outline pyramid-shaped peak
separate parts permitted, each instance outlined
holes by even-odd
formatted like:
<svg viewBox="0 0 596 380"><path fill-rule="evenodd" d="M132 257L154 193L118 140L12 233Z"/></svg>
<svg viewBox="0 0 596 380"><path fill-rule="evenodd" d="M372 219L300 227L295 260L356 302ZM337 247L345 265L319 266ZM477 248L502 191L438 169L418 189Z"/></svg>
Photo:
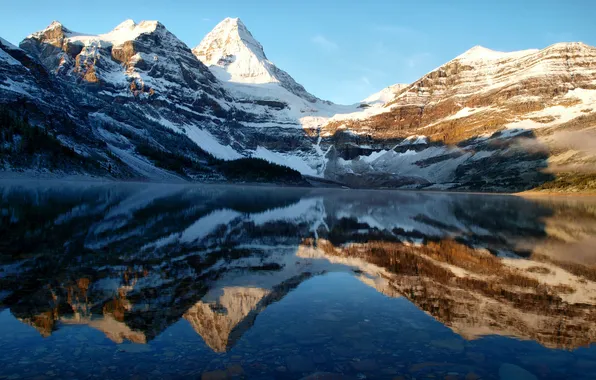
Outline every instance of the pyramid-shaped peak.
<svg viewBox="0 0 596 380"><path fill-rule="evenodd" d="M193 50L196 56L207 65L213 65L218 63L222 57L244 55L242 56L250 55L259 61L263 61L267 59L262 46L252 35L239 18L226 18L215 26L213 30L209 32L197 47Z"/></svg>
<svg viewBox="0 0 596 380"><path fill-rule="evenodd" d="M44 29L46 30L50 30L59 27L63 27L63 24L60 22L56 20L55 20L51 22L49 26Z"/></svg>
<svg viewBox="0 0 596 380"><path fill-rule="evenodd" d="M248 30L246 26L242 21L241 19L237 17L233 18L231 17L227 17L218 24L214 29L220 27L225 28L229 28L234 29L234 28L246 30L248 33Z"/></svg>
<svg viewBox="0 0 596 380"><path fill-rule="evenodd" d="M319 99L310 94L287 73L277 67L267 59L262 46L253 36L239 18L226 18L216 25L213 30L206 35L199 45L192 50L194 55L203 63L210 68L214 75L222 81L249 84L276 83L288 91L310 102L314 102Z"/></svg>
<svg viewBox="0 0 596 380"><path fill-rule="evenodd" d="M61 22L54 20L47 27L40 31L33 33L26 38L45 38L49 39L60 38L64 36L73 33L64 26Z"/></svg>
<svg viewBox="0 0 596 380"><path fill-rule="evenodd" d="M114 28L113 31L115 31L125 29L134 29L136 26L137 25L134 20L130 19L127 19Z"/></svg>
<svg viewBox="0 0 596 380"><path fill-rule="evenodd" d="M493 50L480 45L476 45L467 51L468 54L473 54L471 53L478 54L488 54L496 52Z"/></svg>
<svg viewBox="0 0 596 380"><path fill-rule="evenodd" d="M236 17L227 17L219 24L225 23L229 24L244 25L240 18Z"/></svg>
<svg viewBox="0 0 596 380"><path fill-rule="evenodd" d="M69 28L68 30L60 21L54 20L44 29L36 33L38 34L42 34L48 32L54 31L55 30L59 30L65 32L69 32Z"/></svg>

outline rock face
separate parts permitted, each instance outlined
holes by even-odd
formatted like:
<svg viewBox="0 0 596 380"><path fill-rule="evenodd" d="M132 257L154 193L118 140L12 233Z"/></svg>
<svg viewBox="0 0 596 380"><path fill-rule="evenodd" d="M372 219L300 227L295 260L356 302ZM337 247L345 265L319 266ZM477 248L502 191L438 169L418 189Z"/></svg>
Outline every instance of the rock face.
<svg viewBox="0 0 596 380"><path fill-rule="evenodd" d="M263 48L240 19L227 18L216 26L193 51L157 21L126 21L106 34L90 35L74 32L58 22L26 38L18 48L0 39L0 100L38 125L49 127L64 145L98 163L98 170L118 178L139 177L171 181L181 179L180 173L171 172L172 165L155 165L155 151L175 154L207 168L191 171L186 161L182 179L205 180L219 176L208 168L211 158L229 160L251 156L296 169L302 173L357 187L390 187L498 191L514 191L538 188L583 190L596 185L592 168L596 161L591 142L595 137L590 128L595 119L596 89L596 49L581 43L558 43L544 49L504 53L480 47L473 48L409 85L393 85L355 105L343 106L318 99L268 59Z"/></svg>
<svg viewBox="0 0 596 380"><path fill-rule="evenodd" d="M46 97L51 90L51 84L49 76L42 66L31 58L21 49L0 38L0 96L3 102L8 102L12 101L17 97L30 97L40 99Z"/></svg>
<svg viewBox="0 0 596 380"><path fill-rule="evenodd" d="M387 87L379 92L371 95L365 99L361 102L361 106L367 107L378 105L383 106L394 99L397 96L406 88L408 87L408 84L396 84Z"/></svg>
<svg viewBox="0 0 596 380"><path fill-rule="evenodd" d="M289 166L308 175L321 176L325 168L326 158L319 145L318 132L322 125L331 117L339 113L354 112L358 110L355 105L343 106L319 99L308 92L287 73L276 66L267 57L262 46L253 36L239 18L227 18L216 26L193 51L196 57L207 66L224 85L225 89L234 97L236 108L256 116L250 123L243 123L242 132L244 136L255 136L246 138L244 142L253 157L260 157L279 164Z"/></svg>
<svg viewBox="0 0 596 380"><path fill-rule="evenodd" d="M38 58L47 70L67 80L79 83L96 84L104 93L116 96L154 97L169 100L200 96L201 90L216 96L219 89L218 83L210 72L193 57L189 49L160 23L156 21L144 21L137 24L131 20L127 20L108 33L95 36L72 32L58 22L54 22L45 30L32 34L21 43L21 48Z"/></svg>
<svg viewBox="0 0 596 380"><path fill-rule="evenodd" d="M221 144L209 133L209 129L226 129L226 119L230 116L229 107L225 102L230 99L217 80L205 66L195 58L189 48L166 29L161 23L154 21L144 21L137 24L128 19L109 33L95 36L73 32L55 21L45 30L32 34L21 43L21 48L41 63L44 67L64 88L62 96L73 103L73 108L85 108L85 115L81 115L77 122L91 127L97 134L99 138L107 143L111 152L125 161L134 153L135 137L154 140L155 145L170 151L176 150L165 138L164 133L175 136L185 134L199 149L224 159L241 157L234 150Z"/></svg>
<svg viewBox="0 0 596 380"><path fill-rule="evenodd" d="M560 166L568 160L589 163L594 159L590 152L574 152L557 144L557 131L569 129L579 130L589 128L593 115L596 79L596 48L579 43L564 43L551 46L542 50L531 50L509 53L496 52L482 47L475 47L428 74L399 92L394 98L386 103L383 111L370 117L353 116L349 118L334 120L322 128L321 134L332 139L343 131L351 131L335 147L338 152L335 165L328 165L326 176L357 183L380 177L389 185L394 181L409 186L437 186L445 188L499 188L498 182L511 189L521 189L550 180L539 172L556 163ZM366 146L359 151L353 147Z"/></svg>

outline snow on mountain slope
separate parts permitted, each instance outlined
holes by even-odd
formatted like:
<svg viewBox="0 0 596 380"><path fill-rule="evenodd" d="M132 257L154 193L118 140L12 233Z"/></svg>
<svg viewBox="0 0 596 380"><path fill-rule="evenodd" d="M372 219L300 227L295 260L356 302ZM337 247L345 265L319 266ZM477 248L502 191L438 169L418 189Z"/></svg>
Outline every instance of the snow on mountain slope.
<svg viewBox="0 0 596 380"><path fill-rule="evenodd" d="M74 32L55 21L47 28L31 35L20 44L22 48L42 63L45 70L65 87L67 94L62 95L77 104L85 103L87 110L79 115L78 124L95 126L100 139L107 141L136 175L159 180L160 176L142 165L146 159L138 156L135 146L142 142L170 151L179 151L180 143L173 143L161 126L188 139L204 151L220 159L229 160L253 155L259 158L259 152L265 151L274 152L286 166L298 169L306 168L309 173L320 174L323 161L310 138L303 132L296 116L305 108L312 109L310 102L301 98L275 83L267 83L274 89L262 97L251 96L248 100L238 96L232 97L219 80L193 54L187 46L156 21L144 21L137 24L128 19L107 34L94 35ZM272 73L288 85L287 75L270 68ZM125 136L112 128L105 129L106 124L127 132ZM272 131L255 131L255 127L272 127ZM286 110L279 113L274 112L280 106ZM139 137L132 142L130 133ZM292 104L293 111L289 112L288 102ZM147 131L152 137L147 142ZM195 160L206 159L199 155ZM285 98L287 103L283 103L279 98Z"/></svg>
<svg viewBox="0 0 596 380"><path fill-rule="evenodd" d="M96 35L80 33L74 32L66 28L59 21L54 21L47 27L40 31L31 34L26 38L43 39L46 35L55 33L53 38L57 40L66 38L71 42L78 42L82 45L89 45L95 42L116 46L135 39L142 34L155 32L159 25L159 21L143 21L137 24L132 19L128 19L117 26L111 31L107 33Z"/></svg>
<svg viewBox="0 0 596 380"><path fill-rule="evenodd" d="M117 26L111 31L107 33L95 36L93 35L86 35L74 33L71 32L69 36L72 41L79 41L85 45L88 45L91 41L95 40L104 42L108 42L116 46L135 39L142 34L155 32L160 24L158 21L143 21L138 24L131 19L128 19Z"/></svg>
<svg viewBox="0 0 596 380"><path fill-rule="evenodd" d="M361 102L370 106L377 105L383 105L389 102L395 98L398 94L400 92L408 86L408 84L396 84L389 86L380 91L376 93L371 95Z"/></svg>
<svg viewBox="0 0 596 380"><path fill-rule="evenodd" d="M10 65L20 65L20 62L13 58L7 51L10 50L17 50L18 48L9 42L4 39L0 37L0 60L4 61Z"/></svg>
<svg viewBox="0 0 596 380"><path fill-rule="evenodd" d="M257 116L253 120L243 123L246 127L267 128L269 134L280 134L284 139L299 141L300 149L289 149L286 143L272 143L265 140L252 142L248 148L246 154L293 168L305 174L320 176L324 170L325 160L324 154L318 147L316 136L320 127L326 123L328 119L339 113L351 113L359 110L358 105L337 105L330 102L321 100L309 93L287 73L274 65L267 57L262 47L239 18L225 18L192 50L196 57L204 63L223 84L225 90L234 97L234 108ZM255 132L245 131L251 134Z"/></svg>
<svg viewBox="0 0 596 380"><path fill-rule="evenodd" d="M316 140L303 130L305 124L321 126L329 116L336 113L337 106L312 97L286 73L267 61L261 46L238 20L226 20L219 32L221 38L213 40L210 46L220 46L216 53L229 55L233 52L240 58L248 58L242 65L240 59L234 72L237 78L252 78L246 83L220 82L192 51L157 21L144 21L137 24L131 20L127 20L108 33L95 35L74 32L55 21L47 28L31 35L21 43L21 47L37 58L51 74L70 85L73 93L85 93L84 98L94 110L83 117L93 124L115 124L126 130L137 131L151 125L160 125L187 137L204 151L224 160L236 159L247 156L261 157L264 151L268 159L275 156L275 162L312 175L321 175L324 165L324 158L316 145ZM124 162L134 163L135 149L127 140L101 127L101 138L110 142L120 157L131 157ZM150 173L137 165L129 165L133 171L145 177ZM153 139L153 143L163 149L163 137Z"/></svg>
<svg viewBox="0 0 596 380"><path fill-rule="evenodd" d="M508 59L522 58L523 57L535 53L539 51L538 49L531 49L519 51L507 52L501 52L489 49L483 46L477 45L468 50L455 58L457 60L464 62L476 63L481 62L489 62L500 61Z"/></svg>
<svg viewBox="0 0 596 380"><path fill-rule="evenodd" d="M38 64L22 50L0 37L0 98L4 97L8 100L12 100L16 97L22 97L42 99L45 95L44 88L48 85L47 78L43 76Z"/></svg>
<svg viewBox="0 0 596 380"><path fill-rule="evenodd" d="M45 29L29 36L20 44L22 48L41 62L50 74L64 84L69 98L78 103L85 102L88 109L80 118L80 123L95 126L102 140L110 142L114 152L140 176L156 179L163 177L141 167L154 165L150 162L143 165L135 147L143 140L131 141L131 134L123 136L112 129L115 127L141 137L144 141L160 149L175 152L181 147L180 142L173 142L171 136L181 136L173 140L188 139L204 151L225 160L241 157L241 146L230 147L234 137L227 134L227 121L231 119L231 99L211 72L192 54L191 50L162 24L156 21L143 21L138 24L131 20L127 20L108 33L95 35L74 32L56 21ZM195 160L206 158L199 152L198 156L191 152L194 148L188 147L187 153Z"/></svg>
<svg viewBox="0 0 596 380"><path fill-rule="evenodd" d="M357 108L353 109L342 110L328 119L328 122L333 123L341 122L343 120L363 120L382 113L387 112L387 105L393 101L403 90L410 85L404 84L395 84L390 86L389 86L378 92L373 94L361 101ZM358 133L360 131L350 130L350 133ZM346 130L346 128L338 128L341 129Z"/></svg>
<svg viewBox="0 0 596 380"><path fill-rule="evenodd" d="M507 113L511 122L520 117L525 117L524 113L512 115L515 107L521 104L528 104L530 110L540 105L544 107L557 102L568 91L576 87L590 89L596 88L596 72L592 63L596 58L596 48L580 43L563 43L553 45L541 50L534 49L504 53L477 46L471 49L429 73L400 91L396 98L388 103L382 115L378 115L377 119L385 119L399 112L400 118L379 128L375 126L375 119L349 126L353 131L357 132L365 127L377 135L402 137L415 130L438 125L447 120L452 120L454 115L465 109L474 110L478 117L484 117ZM331 123L323 129L332 134L338 123Z"/></svg>
<svg viewBox="0 0 596 380"><path fill-rule="evenodd" d="M338 153L326 166L326 177L362 184L379 181L391 186L438 186L442 188L486 186L528 188L554 179L540 174L555 161L560 165L583 164L596 160L588 151L576 152L560 145L552 135L561 129L585 130L591 128L596 107L596 48L580 43L559 43L540 50L534 49L505 53L477 46L427 74L401 91L383 107L370 114L336 115L321 130L321 136L337 140L336 135L343 133L342 143L334 146ZM426 144L408 147L402 143L407 139L419 135L426 136Z"/></svg>
<svg viewBox="0 0 596 380"><path fill-rule="evenodd" d="M286 72L280 69L267 58L262 46L253 36L240 19L236 18L226 18L215 27L201 42L193 51L196 57L209 67L218 79L227 84L226 88L235 95L240 107L257 111L262 108L261 114L275 113L271 120L290 126L313 128L319 127L325 119L339 112L343 112L354 109L354 106L340 106L327 101L322 101L309 93Z"/></svg>
<svg viewBox="0 0 596 380"><path fill-rule="evenodd" d="M566 128L588 130L596 114L596 49L581 43L559 43L543 49L505 53L476 46L410 84L390 86L354 105L338 105L318 99L268 59L262 46L239 19L228 18L217 25L193 51L157 21L125 21L108 33L93 35L73 32L57 22L25 39L18 48L0 42L0 97L11 100L24 96L34 99L49 99L43 92L63 101L55 105L78 125L89 128L97 142L108 142L112 153L100 152L107 161L116 152L138 176L158 179L164 176L149 168L154 164L137 152L138 144L149 144L155 149L180 153L203 165L208 162L205 152L224 160L255 156L309 174L356 186L433 187L467 189L526 189L546 181L542 171L555 161L559 166L596 161L573 149L551 149L556 155L543 148L557 148L556 133ZM42 64L48 80L61 89L52 93L36 66ZM540 144L538 151L524 146L524 138ZM94 152L70 143L90 157Z"/></svg>
<svg viewBox="0 0 596 380"><path fill-rule="evenodd" d="M187 46L157 21L143 21L137 24L131 20L127 20L108 33L97 35L91 35L74 32L55 21L42 31L31 34L21 44L22 48L38 56L46 68L60 76L94 84L102 84L104 92L122 96L138 95L166 97L173 91L195 92L199 90L210 92L218 89L218 84L207 69L195 60Z"/></svg>
<svg viewBox="0 0 596 380"><path fill-rule="evenodd" d="M215 27L201 42L193 51L197 58L210 67L220 80L238 83L263 84L268 83L276 83L292 93L308 101L313 103L319 100L308 92L300 85L293 80L290 75L276 67L273 63L268 60L262 46L252 35L239 18L226 18Z"/></svg>

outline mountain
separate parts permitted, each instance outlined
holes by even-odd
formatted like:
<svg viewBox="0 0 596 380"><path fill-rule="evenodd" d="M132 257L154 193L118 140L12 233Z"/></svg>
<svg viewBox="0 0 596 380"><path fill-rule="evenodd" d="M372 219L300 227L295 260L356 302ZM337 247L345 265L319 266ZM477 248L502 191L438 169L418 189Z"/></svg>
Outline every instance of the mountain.
<svg viewBox="0 0 596 380"><path fill-rule="evenodd" d="M11 124L35 133L39 127L52 143L53 151L38 151L34 142L25 161L22 146L15 140L7 141L13 154L4 159L3 165L10 170L28 170L31 174L53 171L63 174L78 173L119 178L145 178L167 182L190 180L213 181L236 180L234 165L225 162L244 157L245 144L237 141L244 137L238 121L250 121L258 117L234 108L234 100L206 66L196 59L188 47L157 21L134 22L127 20L108 33L95 35L74 32L58 22L51 23L46 29L29 36L17 47L2 44L3 57L19 56L20 62L6 58L1 63L0 73L7 73L0 87L0 93L11 111L6 112ZM271 169L276 165L253 159L255 171L241 176L251 181L272 180ZM75 161L86 162L85 166L56 161L54 151L71 151ZM21 130L18 134L29 136Z"/></svg>
<svg viewBox="0 0 596 380"><path fill-rule="evenodd" d="M193 50L194 55L209 68L217 78L221 80L225 89L235 98L235 107L249 113L258 115L257 120L242 124L264 130L266 127L266 136L259 136L259 145L250 144L250 156L259 157L278 164L288 166L312 176L322 176L326 162L325 153L319 148L318 131L334 115L359 111L356 105L339 105L319 99L308 92L286 72L279 68L268 59L263 48L239 18L227 18L216 26ZM245 135L259 133L254 130L244 132ZM271 141L272 135L279 136L276 142Z"/></svg>
<svg viewBox="0 0 596 380"><path fill-rule="evenodd" d="M383 106L394 99L398 94L408 86L407 84L396 84L387 87L377 93L371 95L362 101L360 105L369 106Z"/></svg>
<svg viewBox="0 0 596 380"><path fill-rule="evenodd" d="M275 66L272 62L268 60L261 44L257 41L239 18L226 18L221 22L209 33L205 37L198 46L194 48L193 52L198 59L211 68L218 78L224 82L252 84L277 84L293 94L310 102L314 103L320 100L305 90L303 86L297 83L289 74Z"/></svg>
<svg viewBox="0 0 596 380"><path fill-rule="evenodd" d="M335 164L328 164L327 177L346 182L379 181L383 184L465 189L488 188L504 190L534 187L554 179L544 175L548 171L557 173L564 166L581 175L596 162L593 150L570 145L571 140L593 139L594 135L588 131L595 116L593 106L596 99L596 48L580 43L560 43L543 49L503 53L480 47L475 47L424 76L401 91L375 115L332 121L322 128L321 136L334 136L343 131L352 132L340 146L334 145L339 151ZM571 137L560 134L573 131ZM354 153L354 147L363 147Z"/></svg>
<svg viewBox="0 0 596 380"><path fill-rule="evenodd" d="M127 20L108 33L100 35L88 35L71 31L58 22L54 22L47 28L28 37L20 44L21 48L40 61L47 71L77 92L83 91L92 97L87 105L92 111L85 122L112 122L130 131L143 130L147 124L152 123L179 133L184 133L205 150L222 158L240 157L232 150L215 142L208 144L209 134L195 125L222 125L221 120L226 118L229 107L225 102L226 95L219 83L207 68L194 58L189 48L166 29L161 23L154 21L144 21L137 24L131 20ZM119 136L99 130L106 142L116 144Z"/></svg>
<svg viewBox="0 0 596 380"><path fill-rule="evenodd" d="M3 96L3 102L12 101L15 96L27 96L37 98L42 98L48 95L45 92L50 90L50 84L49 77L42 67L30 58L24 51L5 40L0 37L0 87L2 90L0 96Z"/></svg>
<svg viewBox="0 0 596 380"><path fill-rule="evenodd" d="M543 49L504 53L477 46L409 84L396 84L353 105L338 105L317 98L267 58L263 47L239 18L227 18L217 25L194 50L189 48L158 21L125 21L106 34L94 35L74 32L57 21L26 38L18 48L0 39L0 100L15 125L41 126L43 138L28 138L24 149L14 138L3 142L9 151L2 161L6 171L24 170L31 175L46 172L169 181L239 181L225 165L241 158L255 158L261 173L250 177L263 179L267 163L284 166L309 177L355 187L501 191L521 191L530 189L585 191L596 188L593 121L596 98L596 49L581 43L560 43ZM24 128L23 137L36 133L37 129Z"/></svg>

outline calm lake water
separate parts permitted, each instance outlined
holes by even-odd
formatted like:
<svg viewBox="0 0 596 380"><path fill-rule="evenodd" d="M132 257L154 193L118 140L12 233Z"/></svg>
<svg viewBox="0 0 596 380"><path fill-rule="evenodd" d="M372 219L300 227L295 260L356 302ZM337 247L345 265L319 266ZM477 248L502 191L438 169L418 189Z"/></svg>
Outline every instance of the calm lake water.
<svg viewBox="0 0 596 380"><path fill-rule="evenodd" d="M510 196L257 187L126 184L3 182L0 188L0 379L129 378L372 379L596 379L596 201L588 197L523 198Z"/></svg>

